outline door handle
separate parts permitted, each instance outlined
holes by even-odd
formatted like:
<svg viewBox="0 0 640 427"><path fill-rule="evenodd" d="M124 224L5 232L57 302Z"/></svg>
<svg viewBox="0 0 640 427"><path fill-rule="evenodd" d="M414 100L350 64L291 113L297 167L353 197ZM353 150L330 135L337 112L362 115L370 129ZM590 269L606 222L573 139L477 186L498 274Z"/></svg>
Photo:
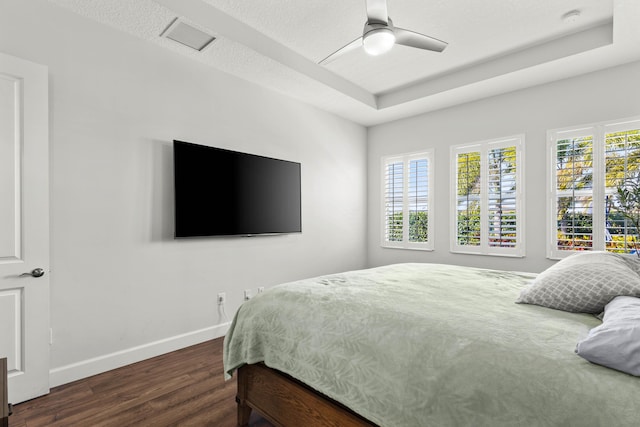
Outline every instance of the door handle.
<svg viewBox="0 0 640 427"><path fill-rule="evenodd" d="M19 276L31 276L37 278L43 276L45 273L44 269L40 268L36 268L31 271L32 272L23 273Z"/></svg>

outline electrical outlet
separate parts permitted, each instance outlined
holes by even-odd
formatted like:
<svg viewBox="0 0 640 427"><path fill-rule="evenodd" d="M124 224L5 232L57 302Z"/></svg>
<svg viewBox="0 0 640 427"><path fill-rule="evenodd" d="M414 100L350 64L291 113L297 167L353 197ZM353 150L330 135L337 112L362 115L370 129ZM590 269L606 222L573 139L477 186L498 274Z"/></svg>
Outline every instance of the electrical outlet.
<svg viewBox="0 0 640 427"><path fill-rule="evenodd" d="M222 292L224 293L220 293L217 295L217 299L218 305L224 305L226 301L226 293Z"/></svg>
<svg viewBox="0 0 640 427"><path fill-rule="evenodd" d="M250 300L252 296L251 291L252 290L245 290L244 293L244 300L246 301Z"/></svg>
<svg viewBox="0 0 640 427"><path fill-rule="evenodd" d="M257 290L258 293L263 293L265 289L264 287L258 287Z"/></svg>

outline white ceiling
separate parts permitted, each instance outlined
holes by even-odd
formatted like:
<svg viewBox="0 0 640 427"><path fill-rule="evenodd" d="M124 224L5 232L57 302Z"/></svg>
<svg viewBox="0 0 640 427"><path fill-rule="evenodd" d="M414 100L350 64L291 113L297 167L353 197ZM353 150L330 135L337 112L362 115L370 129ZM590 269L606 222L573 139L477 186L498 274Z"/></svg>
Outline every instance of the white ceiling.
<svg viewBox="0 0 640 427"><path fill-rule="evenodd" d="M186 60L195 60L298 99L367 126L576 75L640 59L640 0L388 0L388 13L396 26L426 34L450 43L443 53L437 53L401 46L382 56L370 57L359 48L322 67L316 63L331 53L361 35L366 16L364 0L102 0L49 0L73 11L184 55ZM215 41L200 53L159 35L177 18L216 37ZM581 12L579 18L573 22L562 20L563 15L574 10Z"/></svg>

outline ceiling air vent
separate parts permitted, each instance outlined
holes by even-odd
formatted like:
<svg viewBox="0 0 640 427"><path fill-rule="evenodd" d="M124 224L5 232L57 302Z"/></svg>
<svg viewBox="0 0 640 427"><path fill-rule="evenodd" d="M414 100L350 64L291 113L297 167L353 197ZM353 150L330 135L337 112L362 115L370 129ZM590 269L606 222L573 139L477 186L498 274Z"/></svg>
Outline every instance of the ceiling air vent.
<svg viewBox="0 0 640 427"><path fill-rule="evenodd" d="M216 38L182 21L178 17L171 22L171 23L159 36L168 38L198 51L202 51L206 47Z"/></svg>

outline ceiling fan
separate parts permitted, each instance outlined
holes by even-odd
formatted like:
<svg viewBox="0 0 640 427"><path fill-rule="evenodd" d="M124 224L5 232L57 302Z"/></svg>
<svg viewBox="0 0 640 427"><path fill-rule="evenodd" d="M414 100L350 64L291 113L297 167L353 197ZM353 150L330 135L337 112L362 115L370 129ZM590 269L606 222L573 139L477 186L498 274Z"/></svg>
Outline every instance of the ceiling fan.
<svg viewBox="0 0 640 427"><path fill-rule="evenodd" d="M447 47L448 43L422 34L394 26L392 21L388 16L386 0L366 0L367 18L363 31L363 35L336 51L319 62L319 64L325 64L362 45L364 49L368 54L376 56L384 53L390 50L394 44L398 44L431 51L441 52Z"/></svg>

